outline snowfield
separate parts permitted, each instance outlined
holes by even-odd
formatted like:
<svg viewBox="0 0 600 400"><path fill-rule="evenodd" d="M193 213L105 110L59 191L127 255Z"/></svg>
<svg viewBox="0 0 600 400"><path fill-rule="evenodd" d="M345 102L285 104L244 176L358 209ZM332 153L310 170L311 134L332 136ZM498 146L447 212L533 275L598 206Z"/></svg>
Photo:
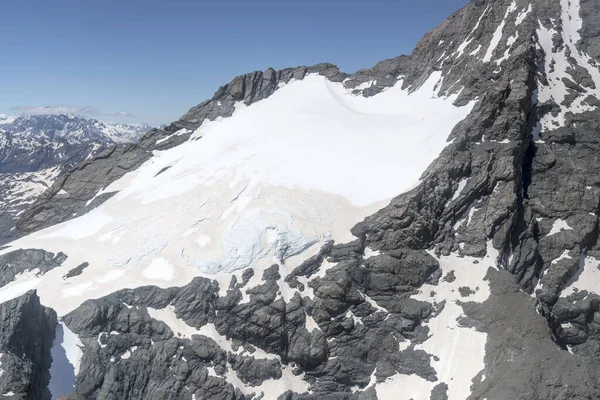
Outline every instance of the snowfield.
<svg viewBox="0 0 600 400"><path fill-rule="evenodd" d="M304 80L291 82L269 98L247 107L240 103L232 117L204 123L185 144L165 151L156 151L153 157L138 169L103 189L103 193L118 192L115 196L87 214L15 241L2 253L21 248L40 248L69 255L63 266L47 273L41 280L35 276L0 289L0 294L10 289L10 298L35 285L43 302L63 316L87 299L100 297L122 288L132 288L152 284L162 287L186 285L194 276L207 276L228 281L231 273L249 267L264 268L276 263L289 271L317 252L322 244L332 239L339 243L353 240L349 228L388 203L390 199L418 184L420 175L445 146L452 127L469 113L473 105L454 107L454 97L441 98L435 94L440 75L436 72L414 93L401 89L401 83L370 99L351 94L338 83L333 83L318 75L307 76ZM81 275L65 280L62 275L84 262L91 264Z"/></svg>
<svg viewBox="0 0 600 400"><path fill-rule="evenodd" d="M69 257L63 265L39 276L31 272L0 289L0 299L7 300L35 287L43 304L53 308L61 317L88 299L102 297L120 289L152 285L162 287L183 286L199 275L216 279L224 292L232 275L240 276L245 268L253 267L257 272L247 288L260 284L261 270L277 263L283 277L331 240L341 243L355 240L349 231L354 225L383 207L394 197L418 185L420 176L445 147L452 128L469 114L475 102L459 108L452 104L456 96L437 97L440 73L433 73L421 88L413 92L401 89L401 83L371 98L353 95L339 83L333 83L318 75L309 75L303 80L290 82L267 99L249 106L238 104L232 117L204 123L185 143L169 150L154 152L153 157L137 169L97 193L118 192L99 207L82 216L24 237L14 242L0 254L23 248L40 248L54 253L63 252ZM283 380L265 383L265 387L248 388L233 374L229 380L243 391L262 391L271 399L291 388L304 392L308 384L285 368ZM450 390L464 394L464 384L483 366L478 352L472 365L460 375L454 370L446 374L457 379ZM63 325L63 345L55 344L55 353L69 360L78 358L76 340ZM200 333L183 325L165 310L151 310L175 331L187 334ZM55 371L68 369L68 382L53 380L52 386L58 394L72 386L73 374L67 365L57 365ZM461 308L456 305L440 316L444 324L456 317ZM80 275L65 279L65 273L85 262L90 264ZM281 296L289 300L295 292L281 279ZM430 347L434 354L449 358L455 349ZM452 341L456 339L446 326L432 329ZM485 343L485 335L465 332L479 343ZM204 329L203 333L226 345L225 339ZM325 273L328 263L324 262L317 276ZM383 383L377 392L386 391ZM242 302L249 300L244 292Z"/></svg>

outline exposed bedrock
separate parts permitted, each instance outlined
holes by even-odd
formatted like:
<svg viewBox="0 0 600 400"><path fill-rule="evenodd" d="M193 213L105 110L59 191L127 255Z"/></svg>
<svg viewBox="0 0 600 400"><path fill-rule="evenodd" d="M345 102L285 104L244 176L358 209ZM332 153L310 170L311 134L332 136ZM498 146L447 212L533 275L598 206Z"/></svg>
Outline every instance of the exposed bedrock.
<svg viewBox="0 0 600 400"><path fill-rule="evenodd" d="M0 394L6 399L38 399L43 400L51 398L48 386L50 379L51 353L57 321L55 312L41 305L38 297L33 290L19 297L0 304L0 371Z"/></svg>
<svg viewBox="0 0 600 400"><path fill-rule="evenodd" d="M0 255L0 287L12 282L19 275L28 272L32 272L36 271L39 276L61 265L68 257L62 253L55 254L41 249L19 249Z"/></svg>

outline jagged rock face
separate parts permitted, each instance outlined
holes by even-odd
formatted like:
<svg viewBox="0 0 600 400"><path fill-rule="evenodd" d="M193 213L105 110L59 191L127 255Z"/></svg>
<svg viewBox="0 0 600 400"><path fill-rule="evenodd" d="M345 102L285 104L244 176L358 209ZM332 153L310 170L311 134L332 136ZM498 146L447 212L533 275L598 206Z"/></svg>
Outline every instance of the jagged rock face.
<svg viewBox="0 0 600 400"><path fill-rule="evenodd" d="M392 399L600 399L600 264L597 244L600 189L598 165L600 121L599 12L590 1L494 1L474 0L420 40L412 56L395 58L349 76L330 64L254 73L237 78L167 128L149 131L137 145L119 146L63 175L18 222L22 236L71 219L69 223L24 238L14 244L16 248L40 243L55 252L62 245L70 260L46 272L39 290L43 299L57 308L67 326L81 339L83 355L71 399ZM200 131L237 118L238 110L258 108L294 82L309 82L316 74L326 78L329 91L339 86L360 99L377 99L401 87L415 95L436 76L435 96L453 98L457 106L471 106L468 116L453 128L449 143L421 177L420 184L352 227L353 241L319 240L298 264L286 255L296 243L282 240L274 247L277 265L237 264L221 273L200 275L207 264L194 264L197 272L181 286L159 281L168 269L168 241L144 241L141 255L123 257L117 244L128 237L121 229L136 215L123 216L114 230L102 231L106 212L121 199L140 194L133 189L147 175L168 177L185 159L163 164L152 152L159 149L164 158L193 141L211 143ZM107 273L93 247L111 240L120 266ZM244 216L236 201L257 201L270 193L252 193L245 187L231 196L232 211ZM85 292L102 293L78 306L48 297L44 282L73 303ZM164 257L138 275L127 274L146 256ZM192 206L186 204L187 218L197 218L181 236L191 235L206 218L194 217ZM80 235L86 259L64 238ZM183 259L194 259L183 241L174 254ZM198 200L197 209L219 203L211 198ZM392 185L402 174L383 170ZM197 239L199 247L208 246L210 236ZM124 178L131 170L139 174L129 181ZM103 289L107 283L126 290ZM221 221L231 210L214 216ZM100 222L98 230L83 227ZM89 233L72 232L73 226Z"/></svg>
<svg viewBox="0 0 600 400"><path fill-rule="evenodd" d="M244 271L241 283L234 278L225 294L219 295L219 286L207 279L199 278L181 289L161 289L150 287L121 291L102 299L88 301L63 319L77 333L86 347L77 384L78 393L90 398L189 398L192 393L198 398L248 398L251 392L268 390L270 380L283 380L292 386L311 384L314 392L326 396L332 392L342 394L351 386L368 384L376 366L381 381L399 371L416 374L432 381L436 380L435 371L429 364L430 354L410 347L398 353L397 338L418 343L426 338L426 332L418 324L433 313L430 304L412 301L406 296L397 295L395 299L386 299L391 293L380 288L395 285L406 293L433 276L438 267L432 256L422 259L419 253L403 255L416 267L412 277L377 270L383 266L368 266L366 271L359 271L360 248L358 244L329 249L335 257L347 259L347 263L311 283L312 290L319 293L314 302L298 293L288 302L278 299L278 265L265 270L261 284L248 289L249 302L240 304L242 293L253 273L252 269ZM232 370L246 385L259 387L244 393L228 380ZM395 312L382 311L363 300L370 295ZM155 367L140 375L135 371L150 360ZM176 332L168 324L175 316L183 321ZM342 276L350 290L336 289ZM164 375L166 366L177 373ZM304 382L293 375L304 373ZM125 387L117 381L129 382ZM339 301L344 296L350 301ZM346 372L340 376L340 368ZM306 322L313 319L312 326Z"/></svg>
<svg viewBox="0 0 600 400"><path fill-rule="evenodd" d="M10 399L51 399L48 388L50 378L49 371L52 360L50 352L54 338L54 331L57 323L56 314L53 310L42 306L35 292L31 291L19 297L0 304L0 357L2 374L0 374L0 392L3 397Z"/></svg>
<svg viewBox="0 0 600 400"><path fill-rule="evenodd" d="M68 257L62 253L56 255L39 249L20 249L0 255L0 285L5 285L13 280L20 274L37 270L37 274L43 274L61 265Z"/></svg>

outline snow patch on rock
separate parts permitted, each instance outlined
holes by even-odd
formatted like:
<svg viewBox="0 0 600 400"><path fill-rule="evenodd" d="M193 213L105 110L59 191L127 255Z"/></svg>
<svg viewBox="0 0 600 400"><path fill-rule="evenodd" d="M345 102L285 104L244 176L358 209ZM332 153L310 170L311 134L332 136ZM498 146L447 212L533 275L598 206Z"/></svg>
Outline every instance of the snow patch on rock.
<svg viewBox="0 0 600 400"><path fill-rule="evenodd" d="M580 269L576 275L562 292L560 297L566 297L578 291L582 291L584 290L589 292L598 294L600 291L600 261L592 257L584 257L582 261Z"/></svg>
<svg viewBox="0 0 600 400"><path fill-rule="evenodd" d="M482 61L486 63L491 61L493 54L495 50L499 44L503 36L504 26L505 28L509 14L515 11L517 6L514 0L507 9L503 19L500 24L495 31L488 47Z"/></svg>
<svg viewBox="0 0 600 400"><path fill-rule="evenodd" d="M485 367L484 360L487 334L460 325L460 317L464 315L460 302L484 302L490 295L489 285L485 278L489 268L496 268L498 253L489 244L488 254L483 260L471 257L461 257L455 254L438 258L443 276L453 270L456 279L451 282L442 279L438 285L425 284L414 298L424 301L434 301L434 305L446 300L445 306L440 314L433 318L426 324L430 329L430 337L423 344L417 345L415 349L422 349L431 354L438 357L437 361L432 359L432 366L437 370L439 381L448 384L448 398L453 399L467 398L471 393L470 388L472 379ZM422 390L415 398L429 399L430 392L437 383L430 382L420 378L422 382L416 383ZM467 288L472 293L466 297L462 294L460 288Z"/></svg>
<svg viewBox="0 0 600 400"><path fill-rule="evenodd" d="M564 230L572 230L572 229L565 220L559 219L557 219L553 224L551 229L547 236L550 236L558 233Z"/></svg>

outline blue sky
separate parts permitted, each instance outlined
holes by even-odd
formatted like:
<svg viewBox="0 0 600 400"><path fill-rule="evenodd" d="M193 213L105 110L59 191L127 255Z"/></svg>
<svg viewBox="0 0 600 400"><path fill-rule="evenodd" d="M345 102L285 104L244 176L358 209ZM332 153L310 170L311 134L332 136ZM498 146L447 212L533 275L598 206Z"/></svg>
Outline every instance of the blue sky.
<svg viewBox="0 0 600 400"><path fill-rule="evenodd" d="M192 106L212 96L219 86L228 82L235 76L255 70L313 64L326 61L334 63L347 73L374 65L377 61L410 52L421 36L465 4L468 0L432 0L428 1L400 0L309 0L303 1L243 0L143 0L98 1L64 0L21 0L2 3L0 82L0 113L15 115L30 108L63 105L103 120L126 122L146 122L157 125L175 120Z"/></svg>

